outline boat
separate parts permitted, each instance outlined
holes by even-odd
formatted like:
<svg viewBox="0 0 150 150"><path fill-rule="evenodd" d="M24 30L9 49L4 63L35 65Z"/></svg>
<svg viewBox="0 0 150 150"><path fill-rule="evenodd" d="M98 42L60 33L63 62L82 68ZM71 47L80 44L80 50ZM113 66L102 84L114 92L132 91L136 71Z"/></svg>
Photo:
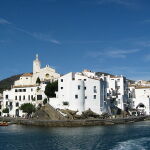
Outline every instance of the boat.
<svg viewBox="0 0 150 150"><path fill-rule="evenodd" d="M8 126L8 123L6 122L0 122L0 126Z"/></svg>

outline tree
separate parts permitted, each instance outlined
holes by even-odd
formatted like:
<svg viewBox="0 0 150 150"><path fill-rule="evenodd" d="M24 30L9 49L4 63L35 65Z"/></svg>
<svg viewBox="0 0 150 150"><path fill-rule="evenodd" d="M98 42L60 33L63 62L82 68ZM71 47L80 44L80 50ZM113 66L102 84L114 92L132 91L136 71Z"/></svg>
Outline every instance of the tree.
<svg viewBox="0 0 150 150"><path fill-rule="evenodd" d="M44 106L46 103L47 105L47 101L46 97L43 101Z"/></svg>
<svg viewBox="0 0 150 150"><path fill-rule="evenodd" d="M41 83L41 81L39 77L38 77L36 81L37 82L35 83L40 85Z"/></svg>
<svg viewBox="0 0 150 150"><path fill-rule="evenodd" d="M5 113L9 113L9 109L7 108L5 108L5 110L4 108L2 112Z"/></svg>
<svg viewBox="0 0 150 150"><path fill-rule="evenodd" d="M34 105L30 103L25 103L21 105L20 110L21 110L25 113L27 113L28 118L32 113L36 111L36 109Z"/></svg>
<svg viewBox="0 0 150 150"><path fill-rule="evenodd" d="M56 96L55 92L58 91L58 81L56 81L51 83L49 82L48 82L45 88L45 94L48 98L48 99Z"/></svg>

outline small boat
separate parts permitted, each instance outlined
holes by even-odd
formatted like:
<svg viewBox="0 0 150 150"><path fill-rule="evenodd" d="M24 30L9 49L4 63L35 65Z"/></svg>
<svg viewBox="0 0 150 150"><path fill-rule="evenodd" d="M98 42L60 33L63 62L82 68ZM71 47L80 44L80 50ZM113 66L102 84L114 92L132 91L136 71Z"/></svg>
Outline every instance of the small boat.
<svg viewBox="0 0 150 150"><path fill-rule="evenodd" d="M8 123L6 122L0 122L0 126L8 126Z"/></svg>

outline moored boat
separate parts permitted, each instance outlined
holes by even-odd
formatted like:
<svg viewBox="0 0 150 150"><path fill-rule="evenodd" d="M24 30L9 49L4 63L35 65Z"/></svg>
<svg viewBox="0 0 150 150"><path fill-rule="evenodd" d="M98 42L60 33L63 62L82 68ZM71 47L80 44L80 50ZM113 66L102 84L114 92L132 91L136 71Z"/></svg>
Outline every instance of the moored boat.
<svg viewBox="0 0 150 150"><path fill-rule="evenodd" d="M0 122L0 126L8 126L8 123L6 122Z"/></svg>

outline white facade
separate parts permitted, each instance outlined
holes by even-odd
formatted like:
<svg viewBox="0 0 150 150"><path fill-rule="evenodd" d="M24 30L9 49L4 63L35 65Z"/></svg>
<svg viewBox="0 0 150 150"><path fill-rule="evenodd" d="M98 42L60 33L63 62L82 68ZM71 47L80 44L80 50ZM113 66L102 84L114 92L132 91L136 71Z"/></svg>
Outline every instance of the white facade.
<svg viewBox="0 0 150 150"><path fill-rule="evenodd" d="M125 77L121 76L114 76L108 75L107 77L106 75L107 87L107 91L108 97L112 97L110 98L115 99L117 107L121 109L121 110L125 110L126 107L128 102L128 83Z"/></svg>
<svg viewBox="0 0 150 150"><path fill-rule="evenodd" d="M52 82L56 80L60 77L60 74L56 73L56 72L52 67L51 69L48 65L44 68L41 68L41 64L38 58L38 54L36 57L36 60L33 61L33 73L26 73L21 76L19 80L15 81L15 82L11 90L7 90L3 92L3 109L5 108L9 108L9 115L12 116L22 116L24 115L20 109L19 108L22 104L27 103L31 103L37 106L42 103L46 96L44 93L46 84L48 81ZM41 80L41 84L36 83L38 77ZM7 115L3 113L2 116Z"/></svg>
<svg viewBox="0 0 150 150"><path fill-rule="evenodd" d="M39 85L27 87L20 86L12 88L9 92L8 90L3 92L4 97L3 98L3 108L9 108L9 115L14 117L17 116L22 116L24 115L22 111L20 110L19 109L20 106L25 103L31 103L35 105L36 107L40 104L42 104L44 98L46 98L46 95L44 94L45 86L43 83L42 85L38 86ZM5 115L4 113L3 115Z"/></svg>
<svg viewBox="0 0 150 150"><path fill-rule="evenodd" d="M86 76L82 73L73 73L71 72L59 78L58 83L58 91L56 100L54 99L50 99L50 103L53 107L63 109L68 109L76 111L78 111L78 114L81 114L82 112L87 110L90 109L94 112L98 114L100 114L106 111L106 103L104 97L104 88L103 81L99 79L93 78ZM57 100L57 104L56 103Z"/></svg>
<svg viewBox="0 0 150 150"><path fill-rule="evenodd" d="M129 97L131 100L132 104L132 108L137 110L142 114L150 115L150 87L146 86L145 87L137 86L138 87L134 86L130 86L130 93Z"/></svg>
<svg viewBox="0 0 150 150"><path fill-rule="evenodd" d="M112 76L108 75L106 76L102 75L98 77L95 73L88 70L85 70L81 73L69 73L59 78L58 83L59 88L58 86L57 98L55 100L54 98L50 100L50 103L53 107L63 109L70 109L76 111L78 111L80 115L82 112L87 110L90 109L94 112L98 114L103 114L101 113L106 112L111 113L110 106L110 105L114 106L114 105L122 110L125 110L128 100L128 86L126 78L122 76Z"/></svg>

